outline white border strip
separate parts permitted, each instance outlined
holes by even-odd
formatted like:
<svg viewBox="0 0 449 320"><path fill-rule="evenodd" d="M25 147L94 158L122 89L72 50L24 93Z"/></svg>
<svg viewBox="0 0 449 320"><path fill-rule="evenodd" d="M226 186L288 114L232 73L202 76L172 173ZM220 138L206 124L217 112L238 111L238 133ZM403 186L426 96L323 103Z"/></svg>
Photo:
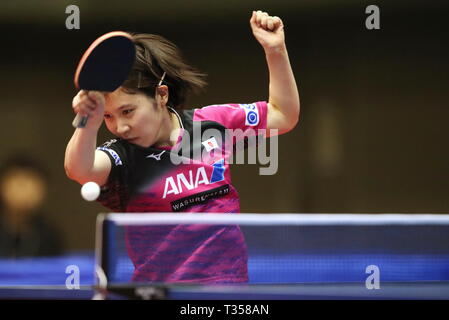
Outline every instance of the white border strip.
<svg viewBox="0 0 449 320"><path fill-rule="evenodd" d="M222 224L226 225L230 224L262 226L263 225L294 225L298 226L317 225L325 226L336 225L445 225L449 225L449 214L241 214L201 213L110 213L100 215L99 218L114 222L116 225L123 226L167 225L168 224Z"/></svg>

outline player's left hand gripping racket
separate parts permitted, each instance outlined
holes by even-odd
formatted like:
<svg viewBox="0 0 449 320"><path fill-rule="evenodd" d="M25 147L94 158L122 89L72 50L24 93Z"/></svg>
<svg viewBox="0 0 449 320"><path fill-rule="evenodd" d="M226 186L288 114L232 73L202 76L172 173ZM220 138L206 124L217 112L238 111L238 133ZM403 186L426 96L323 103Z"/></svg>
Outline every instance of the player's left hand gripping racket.
<svg viewBox="0 0 449 320"><path fill-rule="evenodd" d="M75 87L79 90L110 92L114 91L122 85L131 70L135 60L135 47L130 34L120 31L114 31L103 35L94 41L86 51L82 57L77 67L74 79ZM88 117L77 114L72 124L75 128L83 128L87 123Z"/></svg>

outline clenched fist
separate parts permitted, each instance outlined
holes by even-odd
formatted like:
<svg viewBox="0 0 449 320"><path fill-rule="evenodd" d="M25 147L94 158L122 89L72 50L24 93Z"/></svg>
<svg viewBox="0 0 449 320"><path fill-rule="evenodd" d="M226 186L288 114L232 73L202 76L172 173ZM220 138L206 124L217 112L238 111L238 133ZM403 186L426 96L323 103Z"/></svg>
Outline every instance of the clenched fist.
<svg viewBox="0 0 449 320"><path fill-rule="evenodd" d="M253 34L258 41L262 46L266 53L270 53L277 52L281 51L285 49L285 45L284 26L281 19L276 16L270 16L268 13L260 11L253 11L250 21L250 25L252 29Z"/></svg>

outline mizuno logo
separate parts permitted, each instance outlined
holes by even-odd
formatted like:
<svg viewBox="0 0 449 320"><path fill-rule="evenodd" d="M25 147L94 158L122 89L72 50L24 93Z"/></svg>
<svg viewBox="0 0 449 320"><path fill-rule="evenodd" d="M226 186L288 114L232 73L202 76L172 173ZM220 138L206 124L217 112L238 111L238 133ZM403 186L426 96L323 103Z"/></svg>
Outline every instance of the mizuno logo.
<svg viewBox="0 0 449 320"><path fill-rule="evenodd" d="M158 154L153 153L149 155L146 156L146 158L153 158L157 160L158 161L162 160L161 159L162 154L165 153L165 150L164 150Z"/></svg>

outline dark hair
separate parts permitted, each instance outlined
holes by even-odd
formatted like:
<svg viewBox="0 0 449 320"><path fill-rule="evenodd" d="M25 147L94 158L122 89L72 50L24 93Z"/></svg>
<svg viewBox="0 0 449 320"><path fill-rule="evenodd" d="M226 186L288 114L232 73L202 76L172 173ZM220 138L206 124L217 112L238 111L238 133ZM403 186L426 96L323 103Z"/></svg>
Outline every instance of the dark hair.
<svg viewBox="0 0 449 320"><path fill-rule="evenodd" d="M36 173L46 182L48 182L50 177L48 172L42 164L26 155L21 154L17 154L12 156L4 161L0 165L0 182L4 178L6 174L13 170L18 169L22 169L32 171Z"/></svg>
<svg viewBox="0 0 449 320"><path fill-rule="evenodd" d="M136 59L132 70L128 78L122 86L125 92L132 93L140 91L154 99L155 89L165 72L166 74L163 83L169 87L169 94L168 105L175 108L182 108L191 93L196 93L202 89L206 84L204 79L206 75L192 67L185 62L179 49L173 43L159 35L130 33L135 44L136 48Z"/></svg>

